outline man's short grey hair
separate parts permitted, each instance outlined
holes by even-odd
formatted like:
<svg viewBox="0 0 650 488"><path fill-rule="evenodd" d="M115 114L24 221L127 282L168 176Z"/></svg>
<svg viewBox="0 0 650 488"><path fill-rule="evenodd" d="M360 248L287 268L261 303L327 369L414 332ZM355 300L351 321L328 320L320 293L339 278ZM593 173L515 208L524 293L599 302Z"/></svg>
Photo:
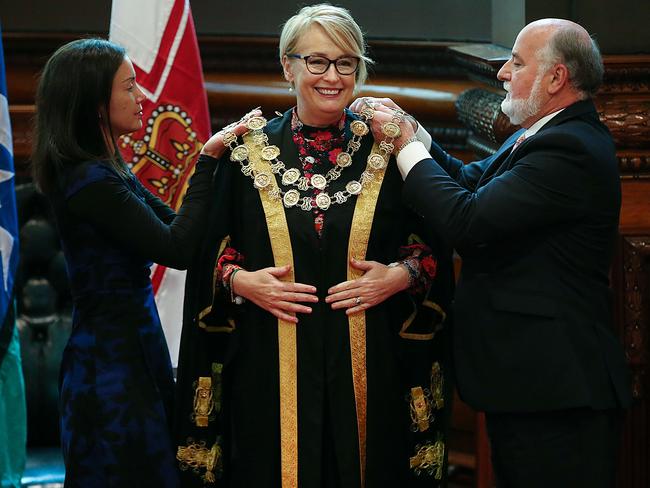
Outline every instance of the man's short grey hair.
<svg viewBox="0 0 650 488"><path fill-rule="evenodd" d="M582 99L593 97L602 83L604 71L603 61L596 41L592 37L587 41L584 35L575 29L567 28L561 28L551 37L550 41L539 54L542 69L547 70L557 63L565 64L569 73L569 80L571 84L580 94Z"/></svg>

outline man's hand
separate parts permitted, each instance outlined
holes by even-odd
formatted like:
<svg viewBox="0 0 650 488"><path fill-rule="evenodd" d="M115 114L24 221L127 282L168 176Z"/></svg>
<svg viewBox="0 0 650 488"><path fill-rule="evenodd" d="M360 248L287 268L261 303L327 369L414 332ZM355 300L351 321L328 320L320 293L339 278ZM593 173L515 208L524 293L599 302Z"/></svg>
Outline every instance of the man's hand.
<svg viewBox="0 0 650 488"><path fill-rule="evenodd" d="M382 130L382 126L388 122L392 122L396 123L396 119L405 119L399 123L401 133L400 136L394 139L393 144L396 148L401 148L409 140L413 138L418 128L418 123L414 118L406 113L393 101L389 98L381 98L363 97L357 99L351 104L350 109L354 112L360 113L363 109L370 109L374 111L373 119L369 121L375 140L380 141L386 137Z"/></svg>

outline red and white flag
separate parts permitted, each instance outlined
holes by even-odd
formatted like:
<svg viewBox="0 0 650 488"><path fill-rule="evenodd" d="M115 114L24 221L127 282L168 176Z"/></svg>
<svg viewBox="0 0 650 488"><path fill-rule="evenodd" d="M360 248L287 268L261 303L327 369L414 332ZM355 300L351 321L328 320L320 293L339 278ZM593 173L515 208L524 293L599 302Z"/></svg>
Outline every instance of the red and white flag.
<svg viewBox="0 0 650 488"><path fill-rule="evenodd" d="M178 209L186 190L198 153L210 134L210 120L198 47L189 0L113 0L109 39L124 47L135 68L137 81L148 99L143 105L144 124L141 130L121 138L120 145L123 156L142 184L174 209ZM173 364L177 365L181 329L185 273L154 264L152 271L152 281L157 303Z"/></svg>

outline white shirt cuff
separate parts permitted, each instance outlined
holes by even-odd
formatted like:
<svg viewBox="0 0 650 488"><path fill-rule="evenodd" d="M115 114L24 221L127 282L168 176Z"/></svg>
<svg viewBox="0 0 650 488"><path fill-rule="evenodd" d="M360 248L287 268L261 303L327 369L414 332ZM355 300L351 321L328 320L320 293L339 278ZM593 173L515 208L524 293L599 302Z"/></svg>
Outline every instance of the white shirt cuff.
<svg viewBox="0 0 650 488"><path fill-rule="evenodd" d="M431 135L418 123L418 127L415 135L420 142L422 142L427 149L431 147L432 139Z"/></svg>
<svg viewBox="0 0 650 488"><path fill-rule="evenodd" d="M403 148L402 149L397 156L397 162L398 168L402 176L404 181L412 168L421 160L431 158L431 156L425 147L423 143L418 140L410 143Z"/></svg>

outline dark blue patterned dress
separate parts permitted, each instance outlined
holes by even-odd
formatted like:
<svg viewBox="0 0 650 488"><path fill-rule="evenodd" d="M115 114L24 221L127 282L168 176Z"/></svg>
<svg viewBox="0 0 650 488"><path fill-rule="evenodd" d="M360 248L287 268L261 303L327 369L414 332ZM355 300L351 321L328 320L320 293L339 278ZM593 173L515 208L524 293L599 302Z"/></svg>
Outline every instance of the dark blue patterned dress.
<svg viewBox="0 0 650 488"><path fill-rule="evenodd" d="M150 261L183 268L201 234L200 226L214 164L200 160L182 209L177 215L150 193L132 176L124 177L107 164L97 161L81 163L63 175L60 194L51 195L68 268L74 301L73 330L63 357L60 376L61 439L66 467L66 487L179 487L179 482L170 430L172 416L174 386L170 358L154 299L149 274Z"/></svg>

